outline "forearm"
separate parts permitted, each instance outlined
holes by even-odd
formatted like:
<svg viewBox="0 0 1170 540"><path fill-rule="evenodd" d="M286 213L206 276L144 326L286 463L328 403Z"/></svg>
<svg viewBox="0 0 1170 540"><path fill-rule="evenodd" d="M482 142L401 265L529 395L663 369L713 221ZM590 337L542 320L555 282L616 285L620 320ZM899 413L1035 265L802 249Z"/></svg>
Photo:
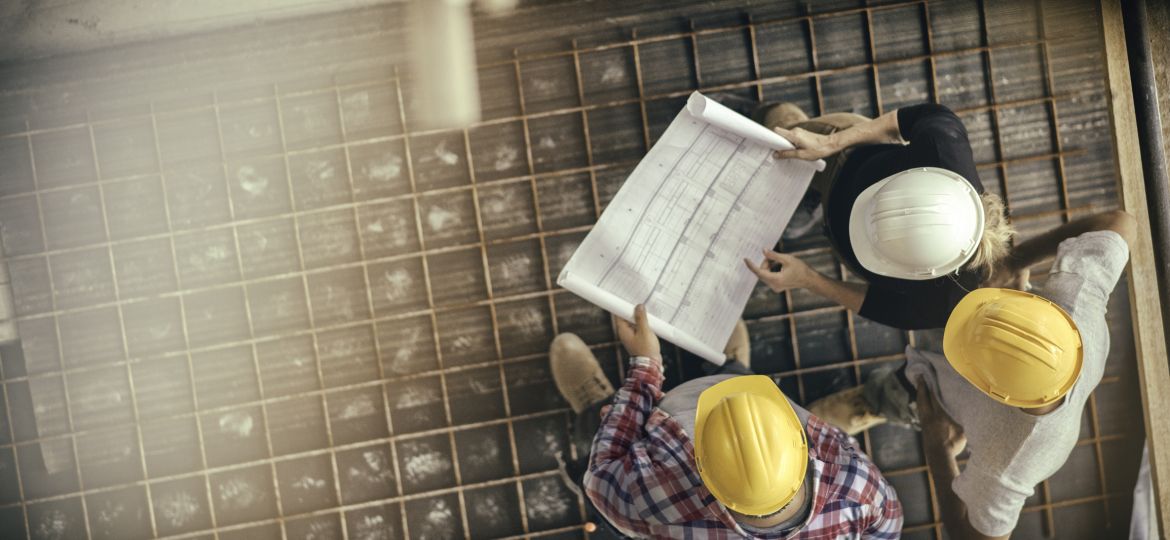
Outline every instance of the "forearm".
<svg viewBox="0 0 1170 540"><path fill-rule="evenodd" d="M617 392L610 410L603 419L593 443L591 463L595 466L601 463L624 458L639 439L644 425L654 407L662 397L661 386L663 382L662 362L660 358L634 357L623 385Z"/></svg>
<svg viewBox="0 0 1170 540"><path fill-rule="evenodd" d="M898 122L897 109L884 114L877 118L856 124L846 129L836 132L829 136L831 145L837 152L857 145L874 144L901 143L901 139Z"/></svg>
<svg viewBox="0 0 1170 540"><path fill-rule="evenodd" d="M806 288L821 296L825 297L853 312L859 312L865 298L868 288L868 284L846 282L828 277L810 268L809 275L806 280Z"/></svg>
<svg viewBox="0 0 1170 540"><path fill-rule="evenodd" d="M1104 230L1113 230L1119 233L1127 243L1131 243L1136 224L1131 216L1122 211L1111 211L1090 216L1070 222L1019 244L1011 251L1008 262L1014 269L1022 270L1043 262L1055 256L1058 247L1061 242L1088 232Z"/></svg>

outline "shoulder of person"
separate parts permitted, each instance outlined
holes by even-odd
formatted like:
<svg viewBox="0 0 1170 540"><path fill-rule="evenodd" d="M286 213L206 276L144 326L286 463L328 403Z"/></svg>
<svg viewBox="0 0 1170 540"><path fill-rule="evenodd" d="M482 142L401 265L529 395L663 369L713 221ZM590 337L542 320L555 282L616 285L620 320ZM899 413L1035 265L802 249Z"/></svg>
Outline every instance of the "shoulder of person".
<svg viewBox="0 0 1170 540"><path fill-rule="evenodd" d="M1068 255L1086 256L1099 255L1110 255L1128 257L1129 250L1126 241L1118 232L1111 230L1097 230L1084 233L1061 241L1059 245L1057 258L1063 254Z"/></svg>

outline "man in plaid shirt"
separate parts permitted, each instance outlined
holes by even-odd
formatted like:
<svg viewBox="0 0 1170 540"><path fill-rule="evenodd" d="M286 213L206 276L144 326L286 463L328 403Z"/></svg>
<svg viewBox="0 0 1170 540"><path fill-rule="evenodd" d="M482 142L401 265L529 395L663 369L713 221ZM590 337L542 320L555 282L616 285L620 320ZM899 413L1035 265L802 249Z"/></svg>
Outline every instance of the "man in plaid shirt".
<svg viewBox="0 0 1170 540"><path fill-rule="evenodd" d="M770 481L776 471L751 470L751 459L767 454L786 451L772 447L793 445L793 440L780 441L759 429L742 429L714 445L702 440L696 454L696 408L701 422L704 416L701 392L737 376L728 374L705 377L685 383L667 394L662 394L663 369L658 340L649 328L643 307L637 306L634 325L622 320L618 324L619 336L632 358L627 380L615 395L611 408L604 409L601 427L594 439L589 467L584 482L587 496L606 519L624 534L635 537L672 538L835 538L898 539L903 519L901 506L893 489L850 437L793 405L798 438L801 426L807 439L807 465L799 464L804 473L795 480L800 489L780 501L783 507L740 505L734 499ZM738 474L712 471L737 465L750 472L739 481L721 486L709 485L717 475ZM746 455L748 465L728 463L728 456ZM728 506L740 509L767 508L767 514L738 512ZM748 440L764 441L757 446L749 448ZM700 433L714 428L699 426Z"/></svg>

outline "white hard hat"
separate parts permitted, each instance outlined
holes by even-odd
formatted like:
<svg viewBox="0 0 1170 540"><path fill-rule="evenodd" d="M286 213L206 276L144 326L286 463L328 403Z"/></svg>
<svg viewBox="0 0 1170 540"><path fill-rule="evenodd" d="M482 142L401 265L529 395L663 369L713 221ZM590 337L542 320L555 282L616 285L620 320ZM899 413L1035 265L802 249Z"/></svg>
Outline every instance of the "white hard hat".
<svg viewBox="0 0 1170 540"><path fill-rule="evenodd" d="M931 279L956 271L972 257L982 237L984 222L983 206L979 195L968 181L955 172L935 167L920 167L900 172L884 179L865 189L854 202L849 219L849 235L855 255L864 268L879 275L911 280Z"/></svg>

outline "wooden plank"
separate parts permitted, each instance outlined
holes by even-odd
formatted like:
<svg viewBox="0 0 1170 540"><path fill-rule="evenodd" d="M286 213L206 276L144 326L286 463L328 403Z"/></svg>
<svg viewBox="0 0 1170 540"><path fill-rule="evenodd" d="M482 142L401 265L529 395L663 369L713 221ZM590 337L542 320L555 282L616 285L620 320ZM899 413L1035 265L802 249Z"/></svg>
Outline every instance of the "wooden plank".
<svg viewBox="0 0 1170 540"><path fill-rule="evenodd" d="M1128 276L1131 310L1151 473L1159 528L1163 531L1170 530L1170 423L1163 420L1165 411L1170 410L1170 370L1167 365L1167 349L1158 295L1140 293L1158 289L1141 159L1120 0L1101 0L1102 27L1105 50L1118 186L1123 208L1138 219L1136 247L1131 254Z"/></svg>

